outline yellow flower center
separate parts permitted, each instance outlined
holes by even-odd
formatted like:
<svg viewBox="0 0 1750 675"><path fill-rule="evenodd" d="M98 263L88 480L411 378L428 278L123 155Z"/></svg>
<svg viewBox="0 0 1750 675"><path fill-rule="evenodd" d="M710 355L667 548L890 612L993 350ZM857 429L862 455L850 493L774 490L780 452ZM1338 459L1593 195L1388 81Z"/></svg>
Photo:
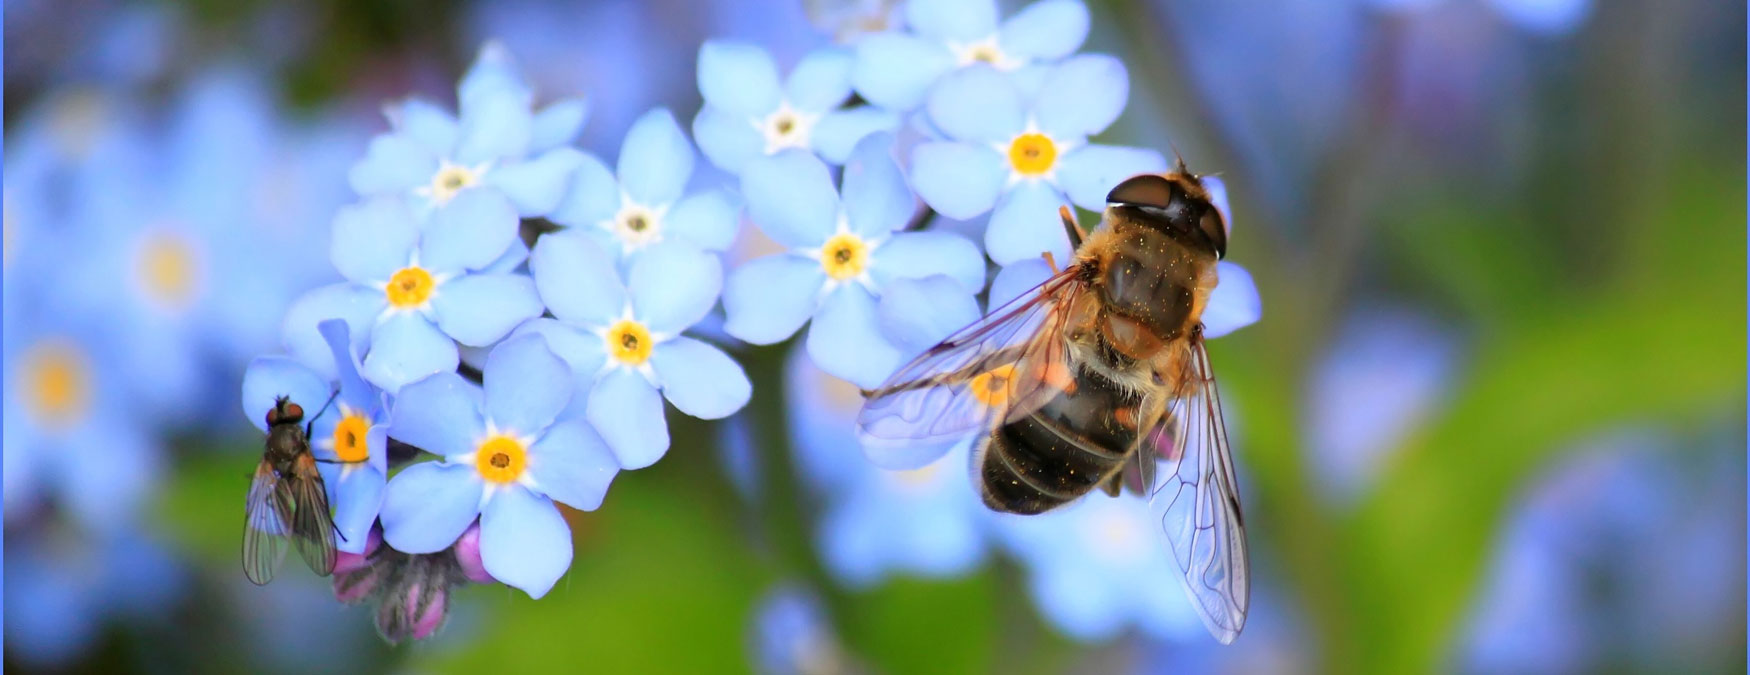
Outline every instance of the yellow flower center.
<svg viewBox="0 0 1750 675"><path fill-rule="evenodd" d="M148 297L161 306L176 309L187 307L195 297L198 284L197 256L188 241L180 235L167 231L158 231L147 235L138 252L136 267L137 278Z"/></svg>
<svg viewBox="0 0 1750 675"><path fill-rule="evenodd" d="M1004 406L1014 395L1016 387L1014 380L1014 366L1006 364L975 376L968 385L974 397L988 407L996 408Z"/></svg>
<svg viewBox="0 0 1750 675"><path fill-rule="evenodd" d="M626 318L611 326L604 339L610 356L623 364L637 366L643 364L650 356L654 343L648 330L643 324Z"/></svg>
<svg viewBox="0 0 1750 675"><path fill-rule="evenodd" d="M361 415L353 413L342 418L333 431L334 449L339 461L350 463L363 462L369 457L367 436L370 426L369 421Z"/></svg>
<svg viewBox="0 0 1750 675"><path fill-rule="evenodd" d="M1012 141L1009 151L1009 159L1014 170L1019 173L1028 176L1037 176L1047 173L1054 167L1057 156L1057 149L1050 138L1042 134L1034 132L1020 135Z"/></svg>
<svg viewBox="0 0 1750 675"><path fill-rule="evenodd" d="M82 419L89 407L91 384L88 364L84 356L75 345L59 340L51 339L32 346L20 359L19 378L16 387L22 393L24 406L40 425L47 427L64 428Z"/></svg>
<svg viewBox="0 0 1750 675"><path fill-rule="evenodd" d="M1001 52L993 45L982 44L976 46L969 50L967 58L972 61L981 62L994 65L1001 61Z"/></svg>
<svg viewBox="0 0 1750 675"><path fill-rule="evenodd" d="M938 461L920 468L893 472L894 477L904 486L911 488L918 488L929 484L940 470L942 462Z"/></svg>
<svg viewBox="0 0 1750 675"><path fill-rule="evenodd" d="M417 266L410 266L394 272L385 290L389 303L395 308L416 308L424 305L430 298L435 288L435 281L429 272Z"/></svg>
<svg viewBox="0 0 1750 675"><path fill-rule="evenodd" d="M823 268L831 278L842 281L860 276L864 271L868 261L869 247L863 240L851 233L841 233L828 240L821 250L821 263Z"/></svg>
<svg viewBox="0 0 1750 675"><path fill-rule="evenodd" d="M499 435L489 438L479 445L476 455L477 468L483 478L490 482L502 484L512 482L520 478L526 466L527 458L527 451L521 442L508 436Z"/></svg>
<svg viewBox="0 0 1750 675"><path fill-rule="evenodd" d="M475 172L466 167L445 162L433 176L431 183L428 189L434 201L440 204L446 203L462 190L474 185L479 181L479 175Z"/></svg>

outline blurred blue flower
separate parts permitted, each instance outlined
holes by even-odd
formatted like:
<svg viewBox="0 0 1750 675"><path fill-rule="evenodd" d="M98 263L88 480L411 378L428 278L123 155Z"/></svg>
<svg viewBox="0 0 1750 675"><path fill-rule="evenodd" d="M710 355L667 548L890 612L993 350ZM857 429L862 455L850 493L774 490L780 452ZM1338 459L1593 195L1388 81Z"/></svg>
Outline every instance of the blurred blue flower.
<svg viewBox="0 0 1750 675"><path fill-rule="evenodd" d="M915 211L915 200L890 152L892 136L880 133L861 141L844 171L842 201L825 164L808 153L789 151L751 163L741 181L751 218L765 234L791 250L744 264L731 275L724 298L729 334L753 344L771 344L785 339L813 318L806 345L810 355L824 370L868 388L877 385L913 352L902 352L880 328L881 314L908 314L904 308L888 306L895 302L883 290L896 281L944 274L958 283L961 294L976 294L984 285L985 268L975 245L956 235L939 232L903 232Z"/></svg>
<svg viewBox="0 0 1750 675"><path fill-rule="evenodd" d="M844 652L818 599L801 587L788 583L778 585L766 591L756 604L750 632L750 651L756 671L764 675L804 675L852 672Z"/></svg>
<svg viewBox="0 0 1750 675"><path fill-rule="evenodd" d="M1108 191L1122 180L1138 173L1165 171L1166 159L1156 150L1087 143L1088 137L1105 129L1121 114L1129 93L1125 65L1109 55L1081 55L1046 70L1040 96L1026 97L1013 79L988 66L967 67L944 77L928 98L928 112L933 123L952 141L924 142L913 150L912 182L921 198L934 209L949 218L966 219L992 211L985 239L987 252L995 262L1006 265L1051 251L1063 261L1071 251L1057 211L1066 198L1084 209L1103 210Z"/></svg>
<svg viewBox="0 0 1750 675"><path fill-rule="evenodd" d="M712 189L685 195L685 187L693 173L695 158L693 147L668 109L658 108L639 117L627 134L618 159L618 177L594 156L582 155L564 199L549 217L552 221L596 235L606 247L626 256L647 246L672 238L712 251L725 251L735 239L740 206L726 190Z"/></svg>
<svg viewBox="0 0 1750 675"><path fill-rule="evenodd" d="M694 121L694 133L701 150L718 167L732 174L740 174L752 159L793 148L807 150L834 164L844 163L859 140L874 132L896 130L900 119L891 112L868 106L839 109L851 97L852 54L840 49L824 49L811 53L799 62L786 81L780 82L776 65L763 47L743 43L712 41L701 46L697 70L699 89L706 103Z"/></svg>
<svg viewBox="0 0 1750 675"><path fill-rule="evenodd" d="M161 543L128 529L87 537L62 531L50 524L25 536L7 536L8 550L4 559L4 635L9 667L13 658L41 670L78 660L98 640L107 624L119 621L145 625L166 620L164 613L183 593L188 580L180 563Z"/></svg>
<svg viewBox="0 0 1750 675"><path fill-rule="evenodd" d="M522 78L507 49L491 41L481 48L478 58L458 86L459 118L431 102L412 98L384 109L393 130L372 139L366 156L350 170L350 183L362 197L393 195L407 197L414 213L423 221L431 211L447 209L458 194L478 192L491 208L474 213L486 228L496 229L503 220L547 215L560 202L568 179L582 155L567 146L574 141L586 118L587 108L581 99L560 100L536 112L532 108L532 92Z"/></svg>
<svg viewBox="0 0 1750 675"><path fill-rule="evenodd" d="M866 100L889 109L905 111L920 107L932 86L951 71L975 64L985 64L1009 72L1037 63L1058 60L1075 52L1088 36L1089 20L1087 9L1080 0L1039 0L999 24L996 0L969 0L960 2L911 1L905 4L905 18L912 32L886 32L867 36L858 42L852 80L858 93ZM1050 95L1074 96L1055 89Z"/></svg>
<svg viewBox="0 0 1750 675"><path fill-rule="evenodd" d="M704 318L716 301L723 282L720 259L681 241L652 245L634 258L624 278L616 270L613 257L594 237L574 230L544 235L535 245L530 264L537 288L554 318L531 321L519 333L538 333L569 366L578 394L571 411L584 413L627 470L650 466L664 455L670 444L662 401L664 397L684 413L709 420L725 417L744 407L751 395L751 385L740 366L715 346L681 334Z"/></svg>
<svg viewBox="0 0 1750 675"><path fill-rule="evenodd" d="M517 241L517 218L496 218L508 206L480 191L461 192L422 227L400 197L380 197L342 209L334 221L332 258L336 268L350 281L314 289L296 302L285 320L286 342L292 356L326 374L335 373L331 351L315 328L320 321L338 317L349 323L355 350L370 345L362 369L366 379L392 393L406 384L430 374L454 370L459 362L457 343L481 348L500 340L521 322L541 314L541 303L531 278L493 269Z"/></svg>
<svg viewBox="0 0 1750 675"><path fill-rule="evenodd" d="M414 554L436 553L450 547L478 517L480 521L479 549L485 570L500 581L539 599L564 574L572 558L571 533L554 500L585 511L599 507L619 465L596 432L580 420L559 418L574 391L564 363L537 337L518 337L495 346L484 369L484 391L454 373L440 373L405 387L396 397L390 436L445 458L440 462L417 463L401 471L389 482L381 511L385 542L398 551Z"/></svg>

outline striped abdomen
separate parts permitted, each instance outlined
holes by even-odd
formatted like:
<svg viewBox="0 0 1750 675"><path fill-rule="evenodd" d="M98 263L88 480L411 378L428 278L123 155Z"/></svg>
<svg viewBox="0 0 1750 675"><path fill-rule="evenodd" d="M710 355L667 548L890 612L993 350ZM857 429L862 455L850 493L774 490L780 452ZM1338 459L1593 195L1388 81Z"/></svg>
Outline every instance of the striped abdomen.
<svg viewBox="0 0 1750 675"><path fill-rule="evenodd" d="M1005 512L1036 515L1079 498L1120 472L1131 448L1135 445L1139 400L1088 368L1079 370L1075 386L1059 394L1031 415L997 428L980 447L974 459L981 496L988 507Z"/></svg>

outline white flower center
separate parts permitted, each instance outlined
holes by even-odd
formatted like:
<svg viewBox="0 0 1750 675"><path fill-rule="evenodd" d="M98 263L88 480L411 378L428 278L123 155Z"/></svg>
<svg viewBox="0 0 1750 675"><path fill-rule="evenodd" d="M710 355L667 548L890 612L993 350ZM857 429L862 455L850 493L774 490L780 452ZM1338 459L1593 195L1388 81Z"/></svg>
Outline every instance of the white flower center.
<svg viewBox="0 0 1750 675"><path fill-rule="evenodd" d="M603 223L604 227L618 238L627 252L658 243L662 240L662 223L668 207L654 208L632 202L627 197L622 197L622 206L612 219Z"/></svg>
<svg viewBox="0 0 1750 675"><path fill-rule="evenodd" d="M440 162L439 168L433 175L430 184L416 189L416 193L430 198L438 205L445 204L463 190L479 183L488 169L486 163L472 168L452 163L446 159Z"/></svg>
<svg viewBox="0 0 1750 675"><path fill-rule="evenodd" d="M811 115L798 111L791 107L788 101L780 102L779 108L762 120L755 121L755 126L764 134L766 154L772 154L786 148L808 148L813 127L818 121L821 115Z"/></svg>

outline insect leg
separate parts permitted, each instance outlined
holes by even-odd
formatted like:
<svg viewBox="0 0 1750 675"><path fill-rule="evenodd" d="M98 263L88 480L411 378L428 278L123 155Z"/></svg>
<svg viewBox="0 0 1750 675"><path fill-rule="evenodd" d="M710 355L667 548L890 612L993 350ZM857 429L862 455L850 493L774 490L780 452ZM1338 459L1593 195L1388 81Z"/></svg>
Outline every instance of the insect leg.
<svg viewBox="0 0 1750 675"><path fill-rule="evenodd" d="M305 431L308 438L313 433L313 422L317 419L329 408L337 397L339 392L338 387L325 403L321 409L307 422Z"/></svg>
<svg viewBox="0 0 1750 675"><path fill-rule="evenodd" d="M1059 214L1062 221L1071 244L1072 249L1080 249L1082 242L1082 232L1073 217L1070 210L1067 206L1059 206ZM1052 271L1056 271L1055 264Z"/></svg>

